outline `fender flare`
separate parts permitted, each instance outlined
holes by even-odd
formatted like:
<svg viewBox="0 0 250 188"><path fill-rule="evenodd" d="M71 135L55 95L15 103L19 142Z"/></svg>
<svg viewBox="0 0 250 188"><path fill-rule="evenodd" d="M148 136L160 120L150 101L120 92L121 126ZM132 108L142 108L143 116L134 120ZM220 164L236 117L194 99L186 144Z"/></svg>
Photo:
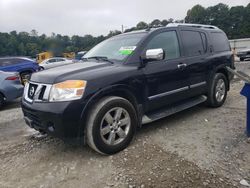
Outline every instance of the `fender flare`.
<svg viewBox="0 0 250 188"><path fill-rule="evenodd" d="M132 99L134 101L133 104L135 107L136 112L137 110L138 117L139 119L142 108L142 101L136 97L136 94L130 91L135 91L136 89L127 85L123 84L116 84L118 85L114 85L103 88L97 92L89 98L86 104L82 110L80 120L81 124L79 127L79 133L80 133L79 137L81 137L81 132L83 127L85 126L84 123L86 119L87 118L86 113L88 113L88 110L95 101L96 103L96 99L99 99L110 93L115 92L126 92ZM138 106L135 106L135 102L136 104ZM143 98L142 96L141 99Z"/></svg>
<svg viewBox="0 0 250 188"><path fill-rule="evenodd" d="M230 81L229 74L226 68L226 66L227 65L224 64L220 65L216 67L213 69L212 70L209 75L208 77L208 81L209 85L210 86L212 78L213 78L216 73L221 73L225 74L225 75L228 80L228 90L230 90Z"/></svg>

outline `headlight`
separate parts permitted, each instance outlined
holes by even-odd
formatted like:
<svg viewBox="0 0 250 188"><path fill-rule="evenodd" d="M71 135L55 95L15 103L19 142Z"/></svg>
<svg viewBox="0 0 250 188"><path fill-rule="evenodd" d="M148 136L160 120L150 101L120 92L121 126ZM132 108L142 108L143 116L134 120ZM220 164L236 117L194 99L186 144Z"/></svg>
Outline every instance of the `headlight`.
<svg viewBox="0 0 250 188"><path fill-rule="evenodd" d="M54 84L51 89L50 94L49 100L50 102L63 101L68 101L80 99L83 95L87 84L87 81L79 80L69 80L60 83Z"/></svg>

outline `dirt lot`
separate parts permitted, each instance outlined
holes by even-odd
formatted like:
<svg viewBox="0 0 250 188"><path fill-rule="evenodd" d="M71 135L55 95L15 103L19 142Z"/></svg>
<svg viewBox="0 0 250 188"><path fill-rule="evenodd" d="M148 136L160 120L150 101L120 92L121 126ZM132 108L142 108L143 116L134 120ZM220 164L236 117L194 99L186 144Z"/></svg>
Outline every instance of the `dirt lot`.
<svg viewBox="0 0 250 188"><path fill-rule="evenodd" d="M66 144L60 140L48 137L43 137L28 128L23 121L19 101L13 102L0 111L0 187L37 187L41 188L46 187L92 187L102 188L107 187L175 187L241 187L240 181L244 179L250 182L250 140L244 135L245 125L245 100L239 93L243 83L236 79L232 84L227 102L223 107L216 109L211 109L201 105L156 122L145 126L138 131L135 139L128 149L113 156L101 156L88 148L75 144ZM237 68L250 73L250 62L237 63Z"/></svg>

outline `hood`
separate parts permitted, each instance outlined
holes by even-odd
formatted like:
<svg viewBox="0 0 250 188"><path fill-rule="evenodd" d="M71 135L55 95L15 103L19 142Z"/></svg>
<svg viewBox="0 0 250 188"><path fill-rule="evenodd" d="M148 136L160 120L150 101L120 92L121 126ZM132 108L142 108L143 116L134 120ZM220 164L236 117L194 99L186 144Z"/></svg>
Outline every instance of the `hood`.
<svg viewBox="0 0 250 188"><path fill-rule="evenodd" d="M72 80L77 79L86 79L88 74L91 72L92 75L97 71L108 68L113 67L114 67L114 65L104 62L83 62L81 63L76 63L62 66L46 70L32 74L31 78L30 80L34 82L41 83L50 84L57 83L61 81L72 79Z"/></svg>

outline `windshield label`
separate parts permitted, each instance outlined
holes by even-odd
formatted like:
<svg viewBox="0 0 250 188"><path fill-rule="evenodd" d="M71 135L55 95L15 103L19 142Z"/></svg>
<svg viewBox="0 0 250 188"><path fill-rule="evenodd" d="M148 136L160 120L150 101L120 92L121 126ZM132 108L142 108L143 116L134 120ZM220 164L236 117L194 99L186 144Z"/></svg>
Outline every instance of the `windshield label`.
<svg viewBox="0 0 250 188"><path fill-rule="evenodd" d="M136 48L136 46L124 46L126 47L121 47L119 51L120 54L124 55L128 55L132 54L132 53Z"/></svg>

